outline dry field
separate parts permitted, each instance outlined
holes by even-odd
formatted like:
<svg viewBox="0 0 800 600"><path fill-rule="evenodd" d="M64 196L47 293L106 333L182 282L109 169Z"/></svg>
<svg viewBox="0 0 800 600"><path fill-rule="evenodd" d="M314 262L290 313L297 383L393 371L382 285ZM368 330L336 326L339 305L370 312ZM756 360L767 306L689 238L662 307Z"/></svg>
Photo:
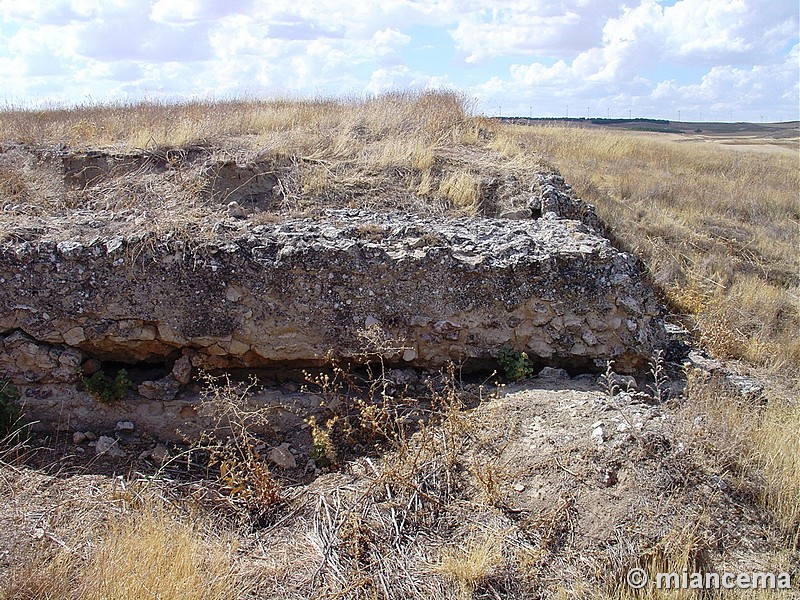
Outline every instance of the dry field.
<svg viewBox="0 0 800 600"><path fill-rule="evenodd" d="M742 359L792 373L800 366L800 339L795 335L800 327L800 255L798 248L800 226L800 150L765 153L731 149L726 145L704 141L674 141L674 137L573 127L512 127L503 130L492 143L506 153L537 152L559 168L581 197L595 205L615 238L645 261L654 283L661 288L674 309L695 318L703 344L718 356Z"/></svg>
<svg viewBox="0 0 800 600"><path fill-rule="evenodd" d="M281 202L253 219L316 214L326 206L367 206L376 210L409 209L431 214L494 216L525 201L525 190L513 187L530 173L556 166L581 197L596 205L615 242L639 255L677 320L693 332L699 345L767 384L761 403L741 398L713 374L658 371L650 393L666 401L652 405L595 384L596 377L534 379L505 387L461 382L456 372L442 375L421 398L388 393L383 371L370 378L374 402L358 401L335 382L315 382L341 409L329 422L311 425L316 457L329 466L313 481L267 468L258 441L247 433L247 411L236 411L235 436L204 448L213 467L198 477L190 448L162 466L146 460L112 465L105 458L73 467L71 457L10 435L0 454L0 599L113 598L759 598L765 593L634 592L624 584L627 569L672 570L788 571L800 579L800 407L796 380L800 367L800 251L800 172L797 152L759 152L712 143L574 127L508 125L468 115L460 98L447 94L408 94L366 100L270 101L93 107L65 111L0 113L0 240L61 227L80 236L80 215L88 211L97 227L133 232L142 216L160 233L205 236L225 213L225 199L208 192L202 165L183 163L150 181L125 180L124 188L63 190L18 151L75 148L181 157L184 149L201 147L212 157L273 163L282 183ZM229 385L210 389L216 402L239 401L242 391ZM427 408L423 422L411 421L397 408L420 402ZM487 196L490 179L503 181L505 195ZM120 477L98 474L112 468Z"/></svg>

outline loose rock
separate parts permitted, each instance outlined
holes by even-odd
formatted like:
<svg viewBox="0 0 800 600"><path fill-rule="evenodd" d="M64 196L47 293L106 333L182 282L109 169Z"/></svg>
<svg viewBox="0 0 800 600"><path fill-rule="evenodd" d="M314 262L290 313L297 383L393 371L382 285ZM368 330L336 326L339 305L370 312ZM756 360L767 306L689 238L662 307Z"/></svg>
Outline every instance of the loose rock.
<svg viewBox="0 0 800 600"><path fill-rule="evenodd" d="M175 362L172 371L173 376L177 382L183 385L187 384L191 380L192 365L190 360L187 356L183 356Z"/></svg>
<svg viewBox="0 0 800 600"><path fill-rule="evenodd" d="M557 379L569 379L570 377L567 371L563 369L559 368L545 367L538 373L537 377L544 379L546 378Z"/></svg>
<svg viewBox="0 0 800 600"><path fill-rule="evenodd" d="M138 391L141 396L154 400L169 401L174 399L180 389L180 384L172 374L156 381L146 381L138 386Z"/></svg>
<svg viewBox="0 0 800 600"><path fill-rule="evenodd" d="M162 464L168 460L169 456L169 449L163 444L159 443L150 451L150 455L153 460L157 463Z"/></svg>
<svg viewBox="0 0 800 600"><path fill-rule="evenodd" d="M271 450L268 456L269 460L279 467L285 469L293 469L297 467L296 459L289 449L291 444L284 443L279 446Z"/></svg>
<svg viewBox="0 0 800 600"><path fill-rule="evenodd" d="M602 421L598 421L592 425L592 430L590 436L594 441L601 445L606 439L606 434L603 425Z"/></svg>
<svg viewBox="0 0 800 600"><path fill-rule="evenodd" d="M92 375L101 369L102 365L100 361L96 359L90 359L81 364L81 372L86 376L90 376Z"/></svg>
<svg viewBox="0 0 800 600"><path fill-rule="evenodd" d="M120 448L116 439L105 436L100 436L96 443L95 449L97 454L100 455L106 454L114 458L121 458L126 456L126 452Z"/></svg>
<svg viewBox="0 0 800 600"><path fill-rule="evenodd" d="M240 219L246 219L247 215L246 211L235 201L231 201L227 207L227 213L229 217Z"/></svg>

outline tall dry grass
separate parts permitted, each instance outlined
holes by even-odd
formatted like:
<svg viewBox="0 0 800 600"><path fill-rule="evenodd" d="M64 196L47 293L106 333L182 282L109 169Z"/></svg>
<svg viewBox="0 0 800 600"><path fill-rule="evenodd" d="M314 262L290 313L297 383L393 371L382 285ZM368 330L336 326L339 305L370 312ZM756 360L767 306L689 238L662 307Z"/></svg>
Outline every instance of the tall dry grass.
<svg viewBox="0 0 800 600"><path fill-rule="evenodd" d="M750 490L774 516L787 541L787 548L795 553L800 546L800 435L800 405L790 390L775 388L766 390L767 402L759 404L743 400L720 377L696 372L689 373L686 395L688 401L681 411L694 424L684 429L689 435L687 441L709 453L718 473L735 481L742 490Z"/></svg>
<svg viewBox="0 0 800 600"><path fill-rule="evenodd" d="M360 152L375 154L375 162L385 161L386 143L401 147L404 137L413 141L414 151L402 148L404 159L425 153L426 146L442 143L464 122L466 111L464 98L454 93L438 92L409 93L388 94L369 98L274 100L189 101L180 103L145 102L133 104L87 105L55 110L0 110L0 129L4 141L40 146L63 144L70 147L85 148L107 147L137 149L227 144L252 148L271 147L277 152L322 159L345 156L353 158Z"/></svg>
<svg viewBox="0 0 800 600"><path fill-rule="evenodd" d="M85 600L100 598L111 600L182 600L189 597L204 600L230 600L244 596L248 584L240 578L234 568L235 545L233 541L200 529L199 524L211 525L207 518L192 523L160 499L150 498L131 505L127 511L114 513L106 523L80 521L72 524L78 529L70 534L84 542L84 550L78 551L63 544L55 545L46 537L34 552L26 554L22 562L18 562L0 585L0 598L7 600ZM93 544L85 544L87 535L99 535Z"/></svg>
<svg viewBox="0 0 800 600"><path fill-rule="evenodd" d="M662 289L674 309L695 319L701 341L719 356L743 359L779 370L800 368L800 212L800 172L797 154L783 151L772 153L728 149L717 144L665 140L633 133L563 126L498 126L492 145L510 157L539 152L560 170L582 198L596 205L599 213L622 244L644 259L654 282Z"/></svg>
<svg viewBox="0 0 800 600"><path fill-rule="evenodd" d="M220 540L199 531L195 525L180 518L169 508L156 503L150 503L136 509L131 515L112 521L106 535L80 575L81 598L101 598L126 600L158 598L165 600L180 600L186 598L209 600L227 600L239 597L244 590L233 569L233 553L235 549L230 541Z"/></svg>

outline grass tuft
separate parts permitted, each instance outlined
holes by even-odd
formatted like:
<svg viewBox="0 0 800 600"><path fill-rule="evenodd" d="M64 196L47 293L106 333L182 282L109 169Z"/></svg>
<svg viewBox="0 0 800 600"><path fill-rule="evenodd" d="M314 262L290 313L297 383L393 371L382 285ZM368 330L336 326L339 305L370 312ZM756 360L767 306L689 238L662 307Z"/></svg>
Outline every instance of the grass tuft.
<svg viewBox="0 0 800 600"><path fill-rule="evenodd" d="M439 184L439 193L451 202L456 211L466 216L476 216L479 209L479 188L477 183L469 173L461 172L446 173Z"/></svg>
<svg viewBox="0 0 800 600"><path fill-rule="evenodd" d="M446 548L442 551L440 561L435 570L448 579L454 582L457 588L459 598L472 599L476 588L491 577L503 563L501 543L495 536L482 536L478 535L466 540L461 545Z"/></svg>
<svg viewBox="0 0 800 600"><path fill-rule="evenodd" d="M192 598L207 600L226 600L238 597L240 589L233 570L232 553L234 549L224 542L203 534L175 514L173 510L161 504L151 504L138 509L128 516L111 522L107 535L100 544L81 576L83 592L81 598L133 599L158 598L165 600Z"/></svg>

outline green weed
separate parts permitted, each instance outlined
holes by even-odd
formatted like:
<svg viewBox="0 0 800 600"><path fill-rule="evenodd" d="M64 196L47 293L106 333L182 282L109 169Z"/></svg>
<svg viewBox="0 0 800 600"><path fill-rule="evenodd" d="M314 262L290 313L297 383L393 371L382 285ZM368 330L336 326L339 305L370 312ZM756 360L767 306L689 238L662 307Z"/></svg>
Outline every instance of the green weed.
<svg viewBox="0 0 800 600"><path fill-rule="evenodd" d="M515 351L505 346L500 352L498 359L498 363L504 374L510 381L520 381L530 376L533 372L533 366L526 352Z"/></svg>
<svg viewBox="0 0 800 600"><path fill-rule="evenodd" d="M113 379L101 371L97 371L88 378L81 377L83 383L87 391L99 402L105 404L112 404L121 399L132 389L133 382L128 378L126 369L120 369L116 374Z"/></svg>

